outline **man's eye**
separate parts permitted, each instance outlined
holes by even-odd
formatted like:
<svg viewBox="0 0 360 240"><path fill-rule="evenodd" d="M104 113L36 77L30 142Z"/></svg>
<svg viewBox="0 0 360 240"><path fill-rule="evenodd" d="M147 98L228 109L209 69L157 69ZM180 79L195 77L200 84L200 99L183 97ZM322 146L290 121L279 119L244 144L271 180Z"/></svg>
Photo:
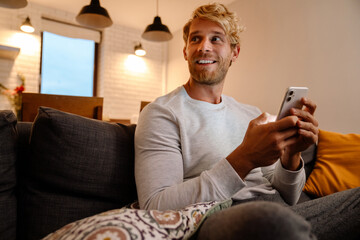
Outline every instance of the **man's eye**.
<svg viewBox="0 0 360 240"><path fill-rule="evenodd" d="M212 41L220 41L222 39L219 37L214 37L213 36Z"/></svg>
<svg viewBox="0 0 360 240"><path fill-rule="evenodd" d="M191 40L191 42L195 42L199 40L199 38L195 36L196 37L192 37Z"/></svg>

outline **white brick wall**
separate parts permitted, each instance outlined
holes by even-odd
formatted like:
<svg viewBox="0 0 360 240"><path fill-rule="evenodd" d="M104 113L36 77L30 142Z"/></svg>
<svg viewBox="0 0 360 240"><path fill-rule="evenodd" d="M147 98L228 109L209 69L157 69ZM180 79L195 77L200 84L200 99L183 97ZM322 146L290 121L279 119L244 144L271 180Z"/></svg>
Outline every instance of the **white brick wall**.
<svg viewBox="0 0 360 240"><path fill-rule="evenodd" d="M109 118L122 119L130 119L139 112L140 105L140 101L151 101L164 93L167 49L168 43L159 43L146 41L141 39L142 30L133 29L116 24L104 30L99 50L98 83L98 96L104 97L104 105L103 114L105 119ZM0 83L10 88L16 87L20 83L17 79L17 73L20 72L24 74L26 78L26 92L39 92L40 75L41 31L41 16L44 16L68 22L75 23L75 15L71 13L49 8L33 3L29 3L28 7L17 10L0 8L0 44L17 47L21 48L20 53L15 60L0 59ZM148 54L144 57L131 56L136 65L129 68L128 59L133 53L134 46L140 39ZM31 34L22 33L18 28L27 16L30 17L32 23L35 28L35 33ZM6 97L0 95L0 109L9 109L10 107ZM142 72L138 72L141 66L144 68Z"/></svg>

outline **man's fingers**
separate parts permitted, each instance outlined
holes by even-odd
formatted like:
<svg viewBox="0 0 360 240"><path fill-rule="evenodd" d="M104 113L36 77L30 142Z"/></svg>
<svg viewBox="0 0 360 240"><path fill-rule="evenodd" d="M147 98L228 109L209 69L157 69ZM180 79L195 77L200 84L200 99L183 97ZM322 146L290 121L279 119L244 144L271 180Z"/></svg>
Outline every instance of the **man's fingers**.
<svg viewBox="0 0 360 240"><path fill-rule="evenodd" d="M298 121L297 125L300 131L301 130L308 131L314 133L312 134L318 135L318 131L319 131L316 125L313 124L313 123L301 121Z"/></svg>
<svg viewBox="0 0 360 240"><path fill-rule="evenodd" d="M317 127L318 126L318 122L315 118L310 112L303 110L295 109L291 109L291 113L298 117L304 122L308 122L312 124Z"/></svg>
<svg viewBox="0 0 360 240"><path fill-rule="evenodd" d="M298 131L300 136L302 136L305 142L310 145L311 144L317 143L318 141L318 135L313 133L313 132L302 129L298 129L300 130Z"/></svg>
<svg viewBox="0 0 360 240"><path fill-rule="evenodd" d="M302 103L304 104L305 108L305 110L309 112L312 115L314 115L315 111L317 107L315 103L309 99L307 98L302 98Z"/></svg>
<svg viewBox="0 0 360 240"><path fill-rule="evenodd" d="M284 118L283 118L275 122L272 122L268 124L272 129L274 131L281 131L285 130L289 128L295 127L299 119L297 116L289 116Z"/></svg>
<svg viewBox="0 0 360 240"><path fill-rule="evenodd" d="M294 137L298 132L298 129L296 128L291 128L282 132L281 133L281 138L284 140Z"/></svg>

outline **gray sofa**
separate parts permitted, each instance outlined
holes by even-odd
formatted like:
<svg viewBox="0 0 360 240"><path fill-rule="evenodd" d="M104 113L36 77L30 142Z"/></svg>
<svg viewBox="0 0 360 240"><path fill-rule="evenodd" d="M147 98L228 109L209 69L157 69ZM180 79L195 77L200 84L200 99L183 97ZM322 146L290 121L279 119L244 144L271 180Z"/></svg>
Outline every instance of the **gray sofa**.
<svg viewBox="0 0 360 240"><path fill-rule="evenodd" d="M45 107L40 107L38 114L33 123L27 122L17 122L15 115L10 111L0 110L0 239L39 239L73 221L112 209L120 208L135 201L137 197L134 176L134 151L133 142L135 125L123 125L90 119ZM307 163L306 167L308 175L311 170L313 163L315 148L313 147L303 155ZM310 197L304 194L300 201L307 201Z"/></svg>
<svg viewBox="0 0 360 240"><path fill-rule="evenodd" d="M34 123L24 122L17 122L15 115L10 111L0 111L0 239L39 239L70 222L108 210L118 208L135 201L137 197L133 171L134 165L134 154L133 141L135 125L126 126L90 119L49 108L41 107Z"/></svg>

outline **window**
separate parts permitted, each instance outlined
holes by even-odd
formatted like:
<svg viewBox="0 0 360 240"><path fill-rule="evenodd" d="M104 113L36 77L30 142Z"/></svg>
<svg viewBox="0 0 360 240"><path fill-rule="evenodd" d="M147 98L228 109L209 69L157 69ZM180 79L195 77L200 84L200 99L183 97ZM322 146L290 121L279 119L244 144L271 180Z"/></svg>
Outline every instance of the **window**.
<svg viewBox="0 0 360 240"><path fill-rule="evenodd" d="M67 95L82 96L93 96L94 78L94 66L95 46L95 42L91 40L71 38L47 32L43 32L42 39L42 50L41 73L41 84L40 93Z"/></svg>
<svg viewBox="0 0 360 240"><path fill-rule="evenodd" d="M96 60L98 45L101 39L101 32L97 30L86 28L73 24L52 19L42 16L42 34L41 73L40 93L79 96L96 96Z"/></svg>

